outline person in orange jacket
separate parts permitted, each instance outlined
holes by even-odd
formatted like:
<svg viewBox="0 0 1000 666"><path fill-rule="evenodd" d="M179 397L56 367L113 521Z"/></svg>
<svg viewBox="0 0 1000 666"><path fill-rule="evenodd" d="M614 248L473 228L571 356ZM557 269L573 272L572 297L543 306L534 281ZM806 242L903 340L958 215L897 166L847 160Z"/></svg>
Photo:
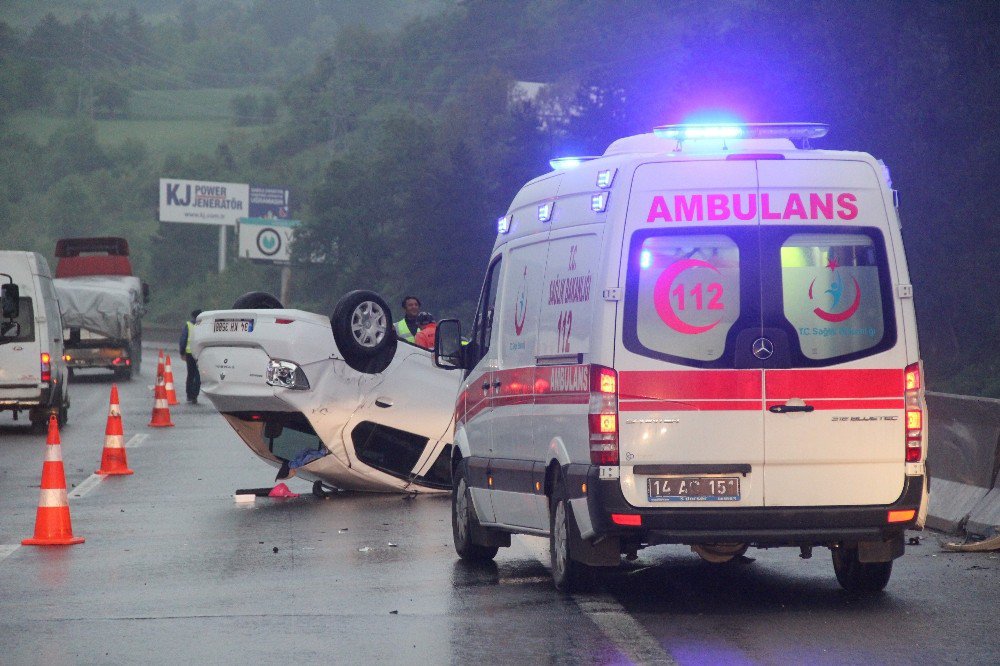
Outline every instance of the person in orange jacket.
<svg viewBox="0 0 1000 666"><path fill-rule="evenodd" d="M414 340L415 344L427 349L434 349L436 325L431 314L427 312L420 312L417 316L418 331L415 336Z"/></svg>

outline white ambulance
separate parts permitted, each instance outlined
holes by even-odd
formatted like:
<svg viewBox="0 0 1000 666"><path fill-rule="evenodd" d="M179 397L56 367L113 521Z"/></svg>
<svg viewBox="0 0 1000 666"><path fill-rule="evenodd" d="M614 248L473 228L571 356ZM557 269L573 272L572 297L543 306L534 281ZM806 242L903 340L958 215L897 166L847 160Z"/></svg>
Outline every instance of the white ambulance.
<svg viewBox="0 0 1000 666"><path fill-rule="evenodd" d="M595 567L612 566L650 544L687 544L709 562L725 562L752 548L795 547L807 558L817 546L831 548L836 578L846 590L880 592L889 580L893 560L904 553L904 531L919 524L926 501L926 416L912 292L902 245L895 195L886 166L866 153L814 150L808 143L828 132L823 124L674 125L614 142L601 157L553 160L554 171L525 184L501 220L468 346L461 346L458 321L439 323L436 363L465 370L457 402L453 476L453 530L456 549L463 559L489 559L517 533L549 536L555 586L566 591L587 585Z"/></svg>

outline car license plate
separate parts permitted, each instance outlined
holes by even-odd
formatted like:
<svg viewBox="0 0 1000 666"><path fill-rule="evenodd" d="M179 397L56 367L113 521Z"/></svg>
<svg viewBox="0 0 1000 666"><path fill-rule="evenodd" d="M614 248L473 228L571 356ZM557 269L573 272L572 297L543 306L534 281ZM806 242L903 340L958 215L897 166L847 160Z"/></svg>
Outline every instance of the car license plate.
<svg viewBox="0 0 1000 666"><path fill-rule="evenodd" d="M740 499L740 490L739 477L652 477L647 479L647 485L648 497L650 501L735 501Z"/></svg>
<svg viewBox="0 0 1000 666"><path fill-rule="evenodd" d="M253 331L254 323L254 319L216 319L214 322L214 332L227 332L248 333Z"/></svg>

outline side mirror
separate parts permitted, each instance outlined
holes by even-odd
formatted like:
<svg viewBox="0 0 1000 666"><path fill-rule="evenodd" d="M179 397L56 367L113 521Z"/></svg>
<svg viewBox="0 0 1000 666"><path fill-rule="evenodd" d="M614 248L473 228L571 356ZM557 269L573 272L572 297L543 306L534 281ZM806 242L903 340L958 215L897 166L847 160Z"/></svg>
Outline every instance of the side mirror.
<svg viewBox="0 0 1000 666"><path fill-rule="evenodd" d="M2 310L2 317L8 319L16 319L19 315L19 287L15 284L11 283L0 286L0 310Z"/></svg>
<svg viewBox="0 0 1000 666"><path fill-rule="evenodd" d="M461 334L461 324L459 320L453 319L446 319L438 322L435 333L434 362L435 366L446 369L464 369L464 349Z"/></svg>

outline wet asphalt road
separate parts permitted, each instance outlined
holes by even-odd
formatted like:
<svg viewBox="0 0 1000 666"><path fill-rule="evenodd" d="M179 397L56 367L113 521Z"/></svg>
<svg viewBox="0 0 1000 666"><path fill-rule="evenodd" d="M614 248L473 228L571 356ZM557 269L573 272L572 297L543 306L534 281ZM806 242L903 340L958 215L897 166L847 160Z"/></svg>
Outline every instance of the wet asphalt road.
<svg viewBox="0 0 1000 666"><path fill-rule="evenodd" d="M87 542L71 547L19 546L33 532L45 438L0 413L0 664L223 663L545 663L809 664L1000 664L1000 554L957 554L941 551L935 534L924 533L897 564L886 594L874 599L857 599L839 590L825 549L804 561L793 550L749 551L753 563L709 566L684 547L659 547L640 552L640 559L604 576L596 593L567 596L552 589L547 567L547 541L521 536L488 567L470 567L457 560L452 548L448 497L344 494L320 500L310 493L311 485L293 478L289 485L300 498L239 504L231 498L235 489L271 486L275 470L253 457L208 403L172 407L173 428L149 428L155 358L148 349L141 378L119 385L131 477L93 478L100 461L111 381L109 375L79 376L72 386L70 421L61 434L74 534ZM178 393L183 401L184 367L175 365Z"/></svg>

